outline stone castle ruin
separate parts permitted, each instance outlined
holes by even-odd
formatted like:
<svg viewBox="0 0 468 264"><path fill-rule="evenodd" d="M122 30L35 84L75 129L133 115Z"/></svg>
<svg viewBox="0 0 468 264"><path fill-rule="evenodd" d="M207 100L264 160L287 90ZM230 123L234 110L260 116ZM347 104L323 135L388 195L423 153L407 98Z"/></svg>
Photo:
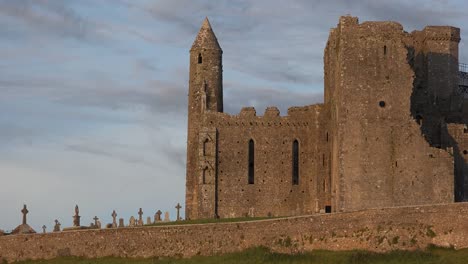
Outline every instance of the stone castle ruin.
<svg viewBox="0 0 468 264"><path fill-rule="evenodd" d="M89 226L82 226L79 208L75 205L74 227L62 227L57 219L52 232L47 232L45 224L37 234L27 223L28 207L21 209L23 221L10 235L0 230L0 263L71 256L91 258L106 257L138 258L161 257L188 257L229 253L260 246L267 247L275 252L292 253L319 249L334 250L366 250L379 251L424 249L429 245L468 249L468 203L454 203L468 200L468 68L458 63L459 28L431 25L421 31L405 32L400 24L393 22L358 22L357 17L341 17L337 27L331 30L324 57L324 73L325 94L324 103L290 108L284 117L276 107L268 107L262 117L251 107L243 108L238 115L223 114L222 50L206 18L190 51L190 74L188 116L186 219L213 218L292 216L255 221L234 220L219 224L195 224L181 222L176 225L159 225L170 220L169 213L158 210L153 218L147 216L145 226L143 209L139 208L137 217L131 216L128 225L112 210L112 223L101 224L97 215ZM176 204L176 221L180 221L181 204ZM329 212L347 212L325 215Z"/></svg>
<svg viewBox="0 0 468 264"><path fill-rule="evenodd" d="M462 66L460 72L458 59L459 29L447 26L428 26L421 31L405 32L400 24L395 22L369 22L359 23L357 17L341 17L336 28L331 29L324 57L324 103L289 108L286 116L281 116L277 107L268 107L263 116L258 116L254 107L244 107L237 116L223 113L222 50L208 20L204 21L190 51L186 193L186 219L221 217L225 218L252 216L287 216L328 212L356 211L361 209L415 205L449 203L468 200L468 90L468 76Z"/></svg>

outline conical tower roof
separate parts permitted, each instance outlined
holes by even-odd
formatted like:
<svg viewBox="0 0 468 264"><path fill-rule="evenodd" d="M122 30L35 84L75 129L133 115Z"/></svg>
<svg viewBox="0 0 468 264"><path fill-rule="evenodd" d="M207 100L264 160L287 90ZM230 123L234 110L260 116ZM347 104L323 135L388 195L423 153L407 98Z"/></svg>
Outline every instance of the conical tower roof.
<svg viewBox="0 0 468 264"><path fill-rule="evenodd" d="M222 50L213 31L209 21L207 17L206 17L203 22L203 23L193 44L191 48L191 50L204 48L203 49L219 50L222 51Z"/></svg>

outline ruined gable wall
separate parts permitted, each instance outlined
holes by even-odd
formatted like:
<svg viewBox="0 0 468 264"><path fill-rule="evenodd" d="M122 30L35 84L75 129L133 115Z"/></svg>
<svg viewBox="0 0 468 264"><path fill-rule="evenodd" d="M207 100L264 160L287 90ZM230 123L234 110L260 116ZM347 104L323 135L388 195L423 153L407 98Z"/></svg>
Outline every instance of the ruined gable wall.
<svg viewBox="0 0 468 264"><path fill-rule="evenodd" d="M354 210L377 207L448 202L453 202L453 171L452 158L446 151L432 148L421 135L419 126L411 116L410 111L414 72L408 63L408 51L406 43L409 37L398 23L390 22L369 22L358 24L356 18L342 17L338 26L331 35L336 45L328 45L326 53L333 53L337 61L325 66L333 69L334 75L325 78L334 78L333 82L328 81L326 89L334 94L330 104L332 119L337 122L334 138L338 147L333 156L338 162L338 168L334 168L334 184L338 190L334 198L338 201L336 210Z"/></svg>
<svg viewBox="0 0 468 264"><path fill-rule="evenodd" d="M216 166L215 170L217 183L214 196L206 195L200 202L201 206L210 201L215 201L218 215L220 218L250 216L277 216L296 215L312 213L323 207L324 200L316 200L317 195L318 176L323 170L322 155L318 149L324 139L320 134L322 130L320 117L323 104L310 106L290 108L287 116L280 116L277 107L269 107L263 116L257 116L253 108L244 108L239 115L231 115L214 112L206 112L203 124L204 130L217 132L216 155ZM294 139L299 141L299 185L292 184L292 146ZM248 143L251 138L255 142L255 175L254 184L248 184ZM210 193L212 187L203 185L200 193Z"/></svg>

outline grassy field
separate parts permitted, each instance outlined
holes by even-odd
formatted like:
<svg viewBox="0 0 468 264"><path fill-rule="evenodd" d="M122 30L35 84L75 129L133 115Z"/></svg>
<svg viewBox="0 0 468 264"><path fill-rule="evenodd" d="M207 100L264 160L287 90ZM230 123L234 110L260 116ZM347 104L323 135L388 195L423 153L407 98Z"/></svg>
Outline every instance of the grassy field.
<svg viewBox="0 0 468 264"><path fill-rule="evenodd" d="M177 225L182 225L197 224L218 223L238 222L255 221L269 219L273 219L278 218L280 217L244 217L240 218L223 218L217 219L213 218L192 220L174 221L168 222L159 222L155 224L145 225L143 226L156 226Z"/></svg>
<svg viewBox="0 0 468 264"><path fill-rule="evenodd" d="M323 251L315 251L311 253L292 255L271 253L268 249L262 248L255 248L238 253L209 257L196 257L189 259L130 259L112 258L92 259L64 258L47 261L33 261L19 262L22 264L36 264L40 263L49 264L69 264L73 263L84 264L122 264L126 263L137 264L216 264L220 263L225 264L251 263L294 264L358 264L434 264L464 264L468 263L468 249L458 251L451 249L431 248L425 251L417 251L413 252L403 251L396 251L383 254L361 251L343 251L339 252Z"/></svg>

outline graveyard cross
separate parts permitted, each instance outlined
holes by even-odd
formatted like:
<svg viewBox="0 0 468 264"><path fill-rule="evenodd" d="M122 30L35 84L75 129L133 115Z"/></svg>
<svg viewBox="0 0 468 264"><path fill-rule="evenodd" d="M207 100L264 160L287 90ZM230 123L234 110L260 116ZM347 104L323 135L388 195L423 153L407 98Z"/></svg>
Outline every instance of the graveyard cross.
<svg viewBox="0 0 468 264"><path fill-rule="evenodd" d="M114 209L113 212L111 216L112 216L113 220L112 227L115 228L117 227L117 224L116 219L117 215Z"/></svg>
<svg viewBox="0 0 468 264"><path fill-rule="evenodd" d="M44 233L46 233L46 226L44 225L42 226L43 232Z"/></svg>
<svg viewBox="0 0 468 264"><path fill-rule="evenodd" d="M21 211L23 215L23 225L25 225L27 223L26 216L27 215L29 211L28 212L27 207L25 204L23 208Z"/></svg>
<svg viewBox="0 0 468 264"><path fill-rule="evenodd" d="M180 209L182 208L179 203L178 203L176 207L175 207L177 210L177 218L176 218L178 222L180 219Z"/></svg>
<svg viewBox="0 0 468 264"><path fill-rule="evenodd" d="M156 213L157 218L156 219L157 221L161 221L161 217L162 213L159 209Z"/></svg>
<svg viewBox="0 0 468 264"><path fill-rule="evenodd" d="M140 208L138 213L139 217L139 221L143 222L142 216L143 214L142 208Z"/></svg>
<svg viewBox="0 0 468 264"><path fill-rule="evenodd" d="M97 226L98 228L98 221L100 219L96 216L92 219L96 222L94 223L96 228Z"/></svg>

